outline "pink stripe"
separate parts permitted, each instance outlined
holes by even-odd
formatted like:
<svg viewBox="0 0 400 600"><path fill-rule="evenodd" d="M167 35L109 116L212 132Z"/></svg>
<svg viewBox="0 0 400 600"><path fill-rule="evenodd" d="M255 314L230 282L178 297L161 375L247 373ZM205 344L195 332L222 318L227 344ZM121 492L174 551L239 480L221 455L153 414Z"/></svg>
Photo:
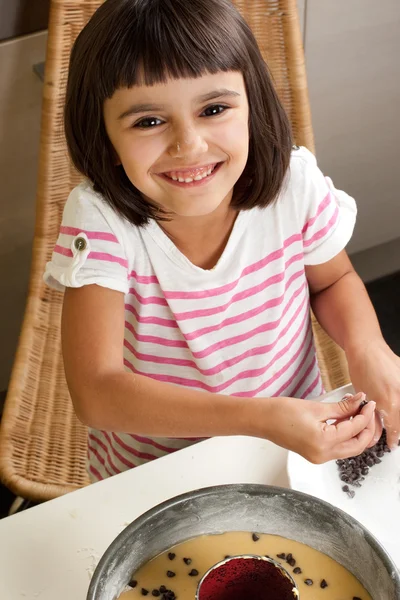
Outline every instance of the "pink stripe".
<svg viewBox="0 0 400 600"><path fill-rule="evenodd" d="M247 358L263 354L267 355L273 350L277 343L289 330L298 317L306 300L306 296L303 301L299 306L283 330L279 332L279 336L271 343L267 345L250 349L243 353L237 356L224 361L213 367L208 369L203 369L199 368L194 361L170 357L171 356L159 356L140 353L126 340L124 342L125 347L134 355L137 360L158 364L170 364L178 366L193 368L199 373L205 376L212 376L225 370L241 362ZM308 316L308 312L306 312L299 329L300 330Z"/></svg>
<svg viewBox="0 0 400 600"><path fill-rule="evenodd" d="M193 353L196 358L203 358L219 350L248 340L257 335L277 328L283 318L291 307L294 301L301 293L304 289L305 285L304 284L299 288L298 288L284 308L279 318L273 321L263 324L247 332L218 342L199 352Z"/></svg>
<svg viewBox="0 0 400 600"><path fill-rule="evenodd" d="M282 312L281 316L276 321L272 321L259 326L247 333L220 341L199 352L192 352L193 358L203 358L222 348L237 344L241 342L249 339L260 333L263 333L277 328L297 297L300 295L306 284L303 284L300 288L296 290ZM304 296L299 308L296 310L301 310L308 296ZM128 360L125 365L129 368L133 367L131 364ZM147 375L147 373L141 373L137 372L139 374ZM183 381L187 380L182 380L182 385L186 385Z"/></svg>
<svg viewBox="0 0 400 600"><path fill-rule="evenodd" d="M103 467L109 476L111 476L115 473L111 473L111 472L107 467L104 460L97 450L89 444L88 443L88 448L97 459Z"/></svg>
<svg viewBox="0 0 400 600"><path fill-rule="evenodd" d="M89 469L91 473L95 476L98 481L102 481L104 479L96 468L91 464L89 464Z"/></svg>
<svg viewBox="0 0 400 600"><path fill-rule="evenodd" d="M312 361L305 372L300 380L297 384L295 388L292 393L292 394L295 398L304 383L314 368L316 364L316 357L314 353Z"/></svg>
<svg viewBox="0 0 400 600"><path fill-rule="evenodd" d="M271 253L263 259L245 268L237 279L229 284L216 288L210 290L177 292L178 291L164 291L165 298L170 299L198 299L207 298L220 295L228 292L234 289L240 281L242 277L260 270L268 264L284 256L284 250L297 241L301 241L303 237L299 234L295 234L286 240L282 248Z"/></svg>
<svg viewBox="0 0 400 600"><path fill-rule="evenodd" d="M339 212L339 208L336 204L335 212L325 227L321 229L317 232L308 240L304 240L303 244L306 248L323 237L330 231L338 220Z"/></svg>
<svg viewBox="0 0 400 600"><path fill-rule="evenodd" d="M290 359L275 375L255 389L245 392L235 393L231 394L236 397L254 397L267 388L285 373L292 365L296 360L304 348L307 341L307 337L305 337L302 343L299 348L296 352ZM294 376L291 374L289 381L290 382ZM279 396L281 392L276 393L274 396ZM311 347L312 339L308 346ZM287 383L286 381L285 386L283 389L286 389ZM307 348L306 353L309 352Z"/></svg>
<svg viewBox="0 0 400 600"><path fill-rule="evenodd" d="M130 446L125 443L116 433L112 433L112 436L117 443L122 448L127 452L139 458L150 461L155 459L159 457L156 456L148 453L141 452Z"/></svg>
<svg viewBox="0 0 400 600"><path fill-rule="evenodd" d="M93 442L97 444L102 448L106 455L108 464L111 470L116 474L120 473L120 469L112 462L111 454L111 446L107 447L98 437L93 434L93 432L89 432L89 437Z"/></svg>
<svg viewBox="0 0 400 600"><path fill-rule="evenodd" d="M219 393L223 391L234 383L241 380L257 377L266 373L278 359L287 354L292 345L292 340L287 346L274 356L270 362L265 366L258 369L249 370L242 372L225 382L216 386L212 386L198 380L190 379L169 375L145 373L137 369L125 358L123 363L134 373L160 381L204 390L215 393ZM286 365L285 365L265 383L261 387L270 385L286 371L297 358L297 352ZM253 394L244 392L232 395L246 397ZM301 329L294 335L294 340L299 336ZM306 341L303 341L299 351Z"/></svg>
<svg viewBox="0 0 400 600"><path fill-rule="evenodd" d="M284 280L285 276L285 270L281 273L273 276L262 283L236 295L226 304L220 307L216 307L209 309L203 309L175 314L175 320L152 316L146 317L140 315L136 309L130 304L126 304L125 308L134 315L137 322L175 328L178 327L177 321L189 319L195 319L223 312L235 302L252 296L264 290L268 287ZM284 299L284 294L277 298L269 300L259 307L227 319L219 323L193 332L184 336L188 340L192 340L211 332L220 330L227 326L241 322L257 315L272 307L280 305ZM302 269L290 277L285 286L285 292L295 279L304 274L304 269ZM303 253L296 256L303 259ZM289 260L286 266L289 267ZM163 300L158 297L157 300Z"/></svg>
<svg viewBox="0 0 400 600"><path fill-rule="evenodd" d="M285 392L285 395L289 395L291 396L294 394L288 393L288 389L290 385L297 376L301 371L306 361L309 357L309 353L313 345L313 338L312 333L307 347L305 351L304 350L304 355L300 363L293 374L292 373L288 380L284 382L274 395L277 397L281 396L282 393Z"/></svg>
<svg viewBox="0 0 400 600"><path fill-rule="evenodd" d="M59 254L66 256L70 258L73 258L73 254L70 248L65 248L59 245L55 245L53 252Z"/></svg>
<svg viewBox="0 0 400 600"><path fill-rule="evenodd" d="M154 275L146 276L142 275L138 275L134 270L130 272L129 276L130 278L134 278L138 283L149 284L159 284L158 278Z"/></svg>
<svg viewBox="0 0 400 600"><path fill-rule="evenodd" d="M88 259L105 261L106 262L118 263L125 268L128 268L128 261L122 258L108 253L100 252L90 252L88 255ZM73 254L71 250L67 248L63 247L57 244L54 248L54 252L68 257L73 259Z"/></svg>
<svg viewBox="0 0 400 600"><path fill-rule="evenodd" d="M187 342L183 340L170 340L156 336L138 334L131 323L125 320L125 327L130 331L137 341L146 343L150 343L167 347L188 348Z"/></svg>
<svg viewBox="0 0 400 600"><path fill-rule="evenodd" d="M316 377L307 390L302 394L302 398L307 398L315 388L318 383L320 380L320 373L318 373Z"/></svg>
<svg viewBox="0 0 400 600"><path fill-rule="evenodd" d="M129 461L118 452L116 448L115 448L109 435L107 432L103 431L103 434L109 442L110 450L114 456L116 458L123 464L129 468L135 468L137 465ZM121 469L118 470L121 471Z"/></svg>
<svg viewBox="0 0 400 600"><path fill-rule="evenodd" d="M146 437L140 436L136 434L129 434L133 439L139 443L150 445L160 450L168 453L172 453L180 449L181 448L178 448L168 447L160 444L154 440ZM179 439L181 438L176 438Z"/></svg>
<svg viewBox="0 0 400 600"><path fill-rule="evenodd" d="M213 325L196 330L188 334L184 334L185 339L189 341L196 339L202 336L216 331L220 331L226 327L237 324L250 319L264 312L269 309L280 306L285 301L285 294L293 281L294 281L299 277L304 275L304 268L292 275L285 285L285 290L281 296L269 300L260 306L232 317L230 317L215 325ZM284 278L284 274L282 274L282 279ZM304 283L303 285L300 289L304 288Z"/></svg>
<svg viewBox="0 0 400 600"><path fill-rule="evenodd" d="M154 325L159 325L165 327L174 328L178 328L178 325L175 320L171 319L166 319L159 317L146 317L139 315L137 311L133 306L129 304L125 304L125 309L135 316L135 318L138 323L142 323Z"/></svg>
<svg viewBox="0 0 400 600"><path fill-rule="evenodd" d="M60 233L67 235L75 236L79 235L83 233L90 239L108 241L116 243L119 243L117 237L113 234L105 232L91 231L85 230L67 226L60 226Z"/></svg>
<svg viewBox="0 0 400 600"><path fill-rule="evenodd" d="M130 288L128 293L134 295L138 302L142 305L154 304L164 306L168 306L167 302L164 298L155 296L151 296L145 297L140 295L135 289L136 288Z"/></svg>
<svg viewBox="0 0 400 600"><path fill-rule="evenodd" d="M235 303L242 300L247 299L263 291L272 285L282 282L285 278L288 267L295 262L303 259L304 255L305 254L301 253L291 257L286 263L284 271L271 277L259 284L234 295L226 304L219 306L206 309L202 309L184 312L175 314L176 321L180 321L194 319L198 319L202 317L206 317L225 312L229 308ZM295 274L295 278L304 273L303 269ZM286 285L286 289L289 284L294 278L293 274Z"/></svg>
<svg viewBox="0 0 400 600"><path fill-rule="evenodd" d="M330 205L331 201L331 192L329 191L322 202L319 205L316 213L314 217L310 218L304 226L302 230L303 237L307 231L316 221L322 212Z"/></svg>
<svg viewBox="0 0 400 600"><path fill-rule="evenodd" d="M196 352L192 351L193 357L199 359L204 358L217 351L229 346L234 345L247 340L257 335L257 334L272 330L278 327L281 321L292 305L294 301L301 293L305 287L305 283L301 287L296 290L277 320L265 323L258 327L243 334L222 340L201 351ZM139 337L134 333L134 335L139 341ZM126 327L133 332L133 328ZM159 340L163 340L163 338L154 338ZM162 343L160 345L168 345Z"/></svg>

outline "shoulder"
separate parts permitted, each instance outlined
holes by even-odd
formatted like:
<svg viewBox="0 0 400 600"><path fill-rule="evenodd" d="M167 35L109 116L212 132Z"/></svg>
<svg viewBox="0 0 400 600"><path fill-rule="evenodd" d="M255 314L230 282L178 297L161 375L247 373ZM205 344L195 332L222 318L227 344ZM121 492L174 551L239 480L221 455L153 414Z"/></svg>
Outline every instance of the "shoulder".
<svg viewBox="0 0 400 600"><path fill-rule="evenodd" d="M289 168L281 190L277 204L281 210L286 210L298 212L309 209L315 203L317 203L325 197L329 190L326 179L318 166L316 158L307 148L303 147L293 146Z"/></svg>
<svg viewBox="0 0 400 600"><path fill-rule="evenodd" d="M101 194L95 192L92 185L88 180L84 180L71 191L66 202L64 212L64 216L70 215L76 217L82 216L86 217L100 215L106 217L110 215L118 216L110 205L106 201Z"/></svg>
<svg viewBox="0 0 400 600"><path fill-rule="evenodd" d="M94 190L92 184L88 180L84 180L71 191L65 205L63 216L63 225L69 225L73 227L96 232L109 232L115 235L119 242L125 247L127 242L137 228L118 213L105 199L102 195Z"/></svg>
<svg viewBox="0 0 400 600"><path fill-rule="evenodd" d="M321 173L318 167L316 157L308 149L303 146L293 146L287 178L289 184L298 184L314 178L318 178Z"/></svg>

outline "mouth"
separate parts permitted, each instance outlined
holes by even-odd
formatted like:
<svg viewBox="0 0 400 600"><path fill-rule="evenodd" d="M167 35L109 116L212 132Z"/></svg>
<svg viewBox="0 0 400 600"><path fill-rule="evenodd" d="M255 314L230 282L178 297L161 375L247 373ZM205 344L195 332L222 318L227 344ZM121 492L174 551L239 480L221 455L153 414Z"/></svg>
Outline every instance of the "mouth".
<svg viewBox="0 0 400 600"><path fill-rule="evenodd" d="M195 187L206 184L212 179L223 163L219 161L218 163L214 163L201 167L191 169L171 171L158 174L158 176L167 181L171 184L180 187L188 188L189 187Z"/></svg>

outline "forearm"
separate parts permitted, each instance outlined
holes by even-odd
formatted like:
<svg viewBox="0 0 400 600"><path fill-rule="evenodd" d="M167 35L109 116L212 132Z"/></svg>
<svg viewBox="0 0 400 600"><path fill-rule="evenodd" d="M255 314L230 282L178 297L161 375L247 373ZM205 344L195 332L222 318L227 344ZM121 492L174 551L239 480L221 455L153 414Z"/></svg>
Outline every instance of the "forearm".
<svg viewBox="0 0 400 600"><path fill-rule="evenodd" d="M347 352L351 352L382 340L382 335L376 314L363 282L354 270L350 270L337 281L326 289L311 296L311 304L315 315L320 324L335 341Z"/></svg>
<svg viewBox="0 0 400 600"><path fill-rule="evenodd" d="M142 434L159 437L206 437L232 435L258 435L257 406L261 399L238 398L194 390L171 384L159 382L151 378L122 371L118 371L97 378L96 381L87 382L84 389L80 389L79 394L71 392L76 411L80 419L88 425L97 429ZM274 400L263 398L261 402L270 402L273 406ZM271 429L274 429L273 418L271 414ZM264 432L267 426L263 425Z"/></svg>

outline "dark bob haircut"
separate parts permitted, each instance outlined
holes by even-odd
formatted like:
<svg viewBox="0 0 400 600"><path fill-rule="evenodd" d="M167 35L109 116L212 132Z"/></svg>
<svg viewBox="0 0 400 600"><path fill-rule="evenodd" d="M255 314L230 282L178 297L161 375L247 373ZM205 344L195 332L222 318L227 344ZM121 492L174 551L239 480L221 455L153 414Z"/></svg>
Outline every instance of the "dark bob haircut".
<svg viewBox="0 0 400 600"><path fill-rule="evenodd" d="M292 142L291 131L288 119L275 90L268 70L250 28L229 0L106 0L98 9L75 41L71 54L65 106L65 132L70 156L76 168L93 183L94 187L116 211L137 226L145 225L150 218L161 220L166 216L158 207L147 202L129 180L122 166L116 166L115 153L106 132L103 114L104 100L111 97L118 88L142 84L151 85L164 82L169 78L194 78L223 71L237 71L243 74L249 103L249 122L250 144L247 164L234 189L232 205L239 210L266 206L275 200L281 188L289 165Z"/></svg>

